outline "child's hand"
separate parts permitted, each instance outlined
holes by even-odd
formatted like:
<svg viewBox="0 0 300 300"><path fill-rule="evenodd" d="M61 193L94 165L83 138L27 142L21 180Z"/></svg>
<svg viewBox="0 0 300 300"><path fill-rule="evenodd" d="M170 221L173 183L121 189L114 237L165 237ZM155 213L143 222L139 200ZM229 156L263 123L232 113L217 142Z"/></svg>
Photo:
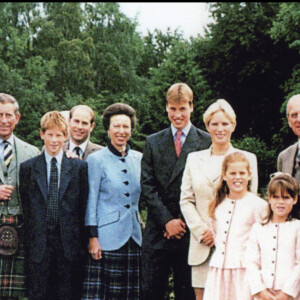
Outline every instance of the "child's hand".
<svg viewBox="0 0 300 300"><path fill-rule="evenodd" d="M274 300L278 299L274 297L276 296L268 290L266 288L266 290L259 292L261 293L256 294L257 297L258 295L258 299L263 300Z"/></svg>
<svg viewBox="0 0 300 300"><path fill-rule="evenodd" d="M291 296L290 296L287 294L281 291L275 296L275 299L278 300L288 300L292 299Z"/></svg>

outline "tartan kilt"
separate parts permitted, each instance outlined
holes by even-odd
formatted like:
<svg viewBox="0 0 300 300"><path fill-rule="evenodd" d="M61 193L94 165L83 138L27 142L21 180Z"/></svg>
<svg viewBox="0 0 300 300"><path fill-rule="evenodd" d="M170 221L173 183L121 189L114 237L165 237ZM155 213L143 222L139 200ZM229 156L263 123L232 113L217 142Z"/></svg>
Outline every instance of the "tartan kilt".
<svg viewBox="0 0 300 300"><path fill-rule="evenodd" d="M0 255L0 299L3 297L26 297L25 273L24 250L23 236L19 236L24 232L17 229L18 233L19 241L18 249L16 254L11 256L4 256ZM16 216L6 216L2 215L0 218L0 224L6 223L7 224L15 224L17 228L22 222L22 217L18 215Z"/></svg>
<svg viewBox="0 0 300 300"><path fill-rule="evenodd" d="M92 299L95 300L111 300L115 299L130 300L140 300L140 284L141 278L140 274L141 256L141 248L130 238L128 242L118 250L110 251L102 251L102 259L98 260L95 260L89 255L84 282L83 283L83 291L82 300Z"/></svg>

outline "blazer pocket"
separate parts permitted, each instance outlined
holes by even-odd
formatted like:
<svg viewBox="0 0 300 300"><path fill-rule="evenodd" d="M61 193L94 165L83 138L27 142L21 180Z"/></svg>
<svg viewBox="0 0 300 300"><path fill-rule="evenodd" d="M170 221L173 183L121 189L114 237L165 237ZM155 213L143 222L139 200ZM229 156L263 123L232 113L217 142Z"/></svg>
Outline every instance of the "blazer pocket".
<svg viewBox="0 0 300 300"><path fill-rule="evenodd" d="M120 219L120 213L121 212L117 211L112 213L99 217L98 226L99 227L105 226L116 222Z"/></svg>

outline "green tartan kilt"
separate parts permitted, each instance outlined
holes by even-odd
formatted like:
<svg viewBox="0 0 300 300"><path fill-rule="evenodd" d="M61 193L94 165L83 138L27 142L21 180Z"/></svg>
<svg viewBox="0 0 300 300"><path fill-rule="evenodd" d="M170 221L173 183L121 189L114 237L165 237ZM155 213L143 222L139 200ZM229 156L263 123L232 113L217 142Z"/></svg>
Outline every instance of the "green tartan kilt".
<svg viewBox="0 0 300 300"><path fill-rule="evenodd" d="M12 256L4 256L0 255L0 299L3 297L26 297L25 273L24 250L24 245L22 236L19 235L24 233L18 228L19 242L18 250L16 254ZM0 220L0 224L6 223L7 224L15 224L17 227L20 225L21 220L20 216L1 216Z"/></svg>

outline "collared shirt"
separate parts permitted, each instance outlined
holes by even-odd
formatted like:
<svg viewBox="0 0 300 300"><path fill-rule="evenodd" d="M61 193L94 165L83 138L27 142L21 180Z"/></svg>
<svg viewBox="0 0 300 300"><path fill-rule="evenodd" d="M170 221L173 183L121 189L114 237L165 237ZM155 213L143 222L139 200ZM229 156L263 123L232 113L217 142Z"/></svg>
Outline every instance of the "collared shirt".
<svg viewBox="0 0 300 300"><path fill-rule="evenodd" d="M0 138L0 154L2 159L3 159L4 151L4 144L3 142L4 140ZM14 150L14 138L12 134L7 140L11 145Z"/></svg>
<svg viewBox="0 0 300 300"><path fill-rule="evenodd" d="M82 157L85 151L89 140L88 139L83 143L79 145L74 144L70 138L69 143L69 149L72 153L75 147L79 147L80 149L80 157Z"/></svg>
<svg viewBox="0 0 300 300"><path fill-rule="evenodd" d="M51 159L54 157L47 153L46 148L44 152L45 154L45 156L47 168L47 180L48 186L49 188L50 179L51 161ZM57 161L56 164L56 165L58 169L58 185L59 187L60 180L61 166L63 155L63 150L61 150L55 157Z"/></svg>
<svg viewBox="0 0 300 300"><path fill-rule="evenodd" d="M183 146L184 143L189 132L191 128L192 124L190 121L186 127L182 129L182 133L183 132L181 136L181 145ZM171 128L174 141L175 141L178 129L177 129L172 125L174 124L171 124Z"/></svg>

